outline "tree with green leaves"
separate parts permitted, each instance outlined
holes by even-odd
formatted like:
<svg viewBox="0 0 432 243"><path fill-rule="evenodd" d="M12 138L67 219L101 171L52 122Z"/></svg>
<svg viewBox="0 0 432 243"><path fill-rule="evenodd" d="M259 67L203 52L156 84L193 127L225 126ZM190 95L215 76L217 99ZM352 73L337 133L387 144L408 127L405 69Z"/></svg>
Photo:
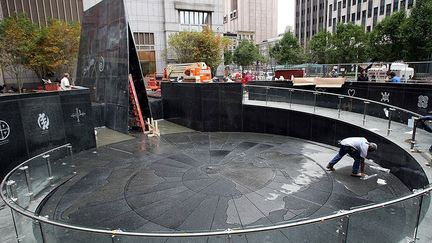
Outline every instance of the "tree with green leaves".
<svg viewBox="0 0 432 243"><path fill-rule="evenodd" d="M331 42L332 36L330 32L326 31L321 31L314 35L308 44L309 54L310 52L310 57L309 57L311 62L316 63L322 64L329 63L331 52L330 53Z"/></svg>
<svg viewBox="0 0 432 243"><path fill-rule="evenodd" d="M406 28L407 20L405 11L400 11L388 16L376 25L373 30L370 34L369 39L370 56L372 60L389 61L404 60L406 56L405 41L406 36L404 36L404 32Z"/></svg>
<svg viewBox="0 0 432 243"><path fill-rule="evenodd" d="M172 51L178 63L205 62L211 69L214 74L218 66L222 61L223 49L229 44L229 40L213 32L210 27L205 27L202 32L196 32L184 31L173 34L170 36L168 42L169 48L168 52Z"/></svg>
<svg viewBox="0 0 432 243"><path fill-rule="evenodd" d="M275 59L278 64L297 64L305 62L305 56L304 52L299 43L297 38L290 32L286 32L283 36L281 40L274 45L270 50L270 56Z"/></svg>
<svg viewBox="0 0 432 243"><path fill-rule="evenodd" d="M39 78L45 78L50 73L61 73L68 72L76 60L78 56L80 37L80 25L77 23L70 23L60 20L53 20L55 19L49 21L48 26L40 29L37 43L38 47L32 53L27 66L34 71Z"/></svg>
<svg viewBox="0 0 432 243"><path fill-rule="evenodd" d="M411 61L422 60L428 60L432 58L432 0L418 0L415 5L411 12L410 16L405 27L405 31L407 39L407 47L406 45L408 59Z"/></svg>
<svg viewBox="0 0 432 243"><path fill-rule="evenodd" d="M361 62L366 61L368 57L367 46L367 35L363 30L362 26L355 25L351 23L339 23L337 26L336 31L333 35L331 49L330 47L331 56L335 59L331 60L334 63L346 63Z"/></svg>
<svg viewBox="0 0 432 243"><path fill-rule="evenodd" d="M243 67L245 67L251 65L256 62L262 60L262 57L257 46L251 41L246 40L242 40L234 51L233 55L233 59L234 63Z"/></svg>
<svg viewBox="0 0 432 243"><path fill-rule="evenodd" d="M224 54L224 65L229 65L233 63L233 52L231 50L225 49Z"/></svg>
<svg viewBox="0 0 432 243"><path fill-rule="evenodd" d="M36 49L37 37L37 28L28 18L23 15L19 15L11 17L5 19L0 22L0 64L4 71L10 76L15 78L19 91L21 92L23 86L22 75L25 72L27 64L32 52Z"/></svg>

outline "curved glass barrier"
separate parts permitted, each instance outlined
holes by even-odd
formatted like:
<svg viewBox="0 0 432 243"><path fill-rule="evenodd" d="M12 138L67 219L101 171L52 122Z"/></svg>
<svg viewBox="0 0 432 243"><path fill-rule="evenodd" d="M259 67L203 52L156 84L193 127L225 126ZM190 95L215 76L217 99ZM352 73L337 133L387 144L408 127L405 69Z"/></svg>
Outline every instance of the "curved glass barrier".
<svg viewBox="0 0 432 243"><path fill-rule="evenodd" d="M10 172L1 184L1 195L11 210L13 216L15 229L19 242L187 242L358 242L376 242L380 240L384 242L399 242L406 241L429 242L432 238L426 218L431 219L430 200L431 185L410 194L387 201L343 211L323 211L318 218L305 218L264 226L254 226L249 228L223 229L219 231L195 232L128 232L117 229L98 229L82 227L52 220L47 215L39 215L40 210L38 207L49 194L54 191L63 183L74 177L75 169L71 145L67 144L29 159ZM371 131L388 138L409 150L411 145L418 151L427 151L432 141L429 134L421 130L416 132L415 143L405 140L416 126L410 126L410 119L419 115L399 108L380 103L352 97L321 92L258 86L245 86L244 104L275 107L313 113L337 119L365 127ZM377 226L382 230L376 231Z"/></svg>
<svg viewBox="0 0 432 243"><path fill-rule="evenodd" d="M379 102L355 97L348 95L343 95L319 91L314 91L289 88L249 85L245 85L243 104L250 105L266 106L270 107L295 110L315 114L348 122L367 129L391 140L395 142L402 147L406 148L419 152L425 152L429 155L428 151L432 143L432 135L421 129L417 129L417 123L413 121L422 115L404 109ZM412 136L415 129L414 137Z"/></svg>

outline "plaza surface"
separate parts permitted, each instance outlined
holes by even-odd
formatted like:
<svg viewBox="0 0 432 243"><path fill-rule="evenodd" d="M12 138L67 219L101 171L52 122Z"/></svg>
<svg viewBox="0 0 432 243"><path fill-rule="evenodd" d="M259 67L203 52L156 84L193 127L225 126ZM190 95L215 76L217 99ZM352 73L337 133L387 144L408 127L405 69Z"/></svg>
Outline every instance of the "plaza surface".
<svg viewBox="0 0 432 243"><path fill-rule="evenodd" d="M347 157L337 164L335 172L325 171L325 165L337 153L337 148L313 142L282 136L248 133L205 133L190 131L175 133L172 128L170 134L149 138L140 135L133 139L104 146L97 149L80 153L74 157L78 174L53 193L42 209L41 214L55 220L87 227L137 232L172 232L177 231L196 232L275 225L288 221L329 215L343 209L348 209L376 202L382 202L411 192L393 175L377 169L373 163L369 161L366 171L368 175L377 174L369 179L364 180L350 176L352 159ZM373 214L373 220L369 216L355 218L357 222L374 221L363 225L363 230L371 232L366 236L354 236L360 239L381 239L385 242L399 242L413 229L404 225L416 220L414 212L417 204L412 202L399 204ZM336 220L320 224L310 225L290 229L264 232L238 236L236 241L261 242L265 239L275 242L333 242L341 236L337 232L340 223ZM86 240L85 236L74 236L71 241L70 234L53 231L44 237L54 237L58 241L75 242L79 239ZM383 179L387 184L378 184L376 179ZM378 224L383 231L373 233ZM194 238L195 243L209 240ZM392 225L384 224L389 220L393 221ZM353 232L358 230L353 222Z"/></svg>

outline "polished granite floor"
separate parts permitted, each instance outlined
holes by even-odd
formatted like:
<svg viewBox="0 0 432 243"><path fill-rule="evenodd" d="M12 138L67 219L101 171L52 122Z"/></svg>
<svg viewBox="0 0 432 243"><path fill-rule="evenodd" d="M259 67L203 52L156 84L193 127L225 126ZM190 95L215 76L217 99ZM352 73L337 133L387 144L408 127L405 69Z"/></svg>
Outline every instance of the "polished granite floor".
<svg viewBox="0 0 432 243"><path fill-rule="evenodd" d="M82 226L138 232L161 232L184 231L191 232L276 225L284 222L327 215L342 210L388 200L411 192L393 175L379 170L373 162L368 161L366 173L372 177L365 179L350 177L352 158L346 157L337 164L335 172L325 171L325 165L337 153L337 148L313 142L282 136L248 133L212 133L186 132L163 135L159 138L139 137L78 154L74 157L77 168L77 175L53 193L42 209L41 214L60 221ZM235 236L233 242L336 242L346 237L352 242L403 242L407 235L412 235L417 218L418 200L412 200L400 204L350 217L349 224L338 219L289 229ZM81 236L71 237L63 232L52 232L45 237L68 242L76 242ZM208 238L194 238L194 242L225 242L226 239ZM378 178L386 182L377 184ZM348 234L342 233L341 229L348 230ZM180 239L172 239L167 242L176 242ZM154 239L163 242L167 239Z"/></svg>

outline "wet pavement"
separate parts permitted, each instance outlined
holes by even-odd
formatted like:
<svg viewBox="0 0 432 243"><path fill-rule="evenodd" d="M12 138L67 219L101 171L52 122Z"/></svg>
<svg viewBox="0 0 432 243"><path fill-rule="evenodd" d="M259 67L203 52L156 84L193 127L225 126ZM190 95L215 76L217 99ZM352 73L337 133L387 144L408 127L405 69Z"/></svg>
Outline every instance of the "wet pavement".
<svg viewBox="0 0 432 243"><path fill-rule="evenodd" d="M387 200L411 193L395 176L380 170L371 162L367 163L366 174L375 176L365 180L350 176L352 159L346 156L336 166L336 171L331 172L324 169L329 160L336 154L337 148L326 145L289 137L250 133L214 133L187 132L170 134L149 138L144 136L80 153L74 157L78 174L53 193L42 209L41 215L47 215L52 219L80 226L138 232L167 232L180 231L193 232L275 225L288 221L324 216L342 210ZM418 199L360 215L352 216L348 229L348 237L353 237L350 242L400 242L413 233L418 207ZM234 242L334 242L340 239L341 221L335 220L300 227L238 236ZM68 242L71 236L54 230L45 237ZM357 236L359 228L366 233ZM206 238L193 241L204 242L210 240ZM377 184L378 178L386 183Z"/></svg>

